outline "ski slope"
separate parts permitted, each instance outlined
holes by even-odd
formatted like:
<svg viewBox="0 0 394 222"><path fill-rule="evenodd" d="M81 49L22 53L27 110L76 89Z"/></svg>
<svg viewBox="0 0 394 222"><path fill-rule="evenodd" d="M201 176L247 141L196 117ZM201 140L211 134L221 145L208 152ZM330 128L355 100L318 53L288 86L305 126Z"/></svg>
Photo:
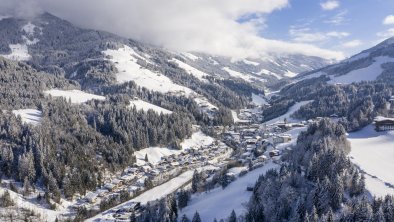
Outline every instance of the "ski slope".
<svg viewBox="0 0 394 222"><path fill-rule="evenodd" d="M105 100L105 98L104 96L100 96L88 93L78 90L66 90L53 89L45 91L44 90L44 94L49 95L50 95L53 97L63 97L75 104L78 104L87 102L87 101L95 99L96 100Z"/></svg>
<svg viewBox="0 0 394 222"><path fill-rule="evenodd" d="M152 71L143 67L137 63L139 57L141 60L141 56L136 53L133 49L126 45L122 48L116 50L108 49L102 53L107 56L107 59L114 63L118 71L116 78L119 83L122 83L130 81L134 81L138 85L147 89L163 93L168 93L170 92L177 93L188 96L192 92L189 88L173 83L173 81L164 75Z"/></svg>
<svg viewBox="0 0 394 222"><path fill-rule="evenodd" d="M151 109L159 114L161 113L169 115L170 114L172 114L172 111L168 110L150 103L137 99L139 100L131 100L130 103L130 107L136 106L137 111L138 110L142 110L146 112Z"/></svg>
<svg viewBox="0 0 394 222"><path fill-rule="evenodd" d="M368 81L372 81L376 80L378 76L382 74L383 70L382 65L386 63L393 62L394 62L394 58L389 57L385 56L381 56L374 58L374 62L369 66L365 68L354 70L344 75L339 76L335 77L331 77L331 80L328 82L332 84L338 83L345 84L349 84L355 82Z"/></svg>
<svg viewBox="0 0 394 222"><path fill-rule="evenodd" d="M191 137L187 139L186 139L180 144L182 148L183 149L200 148L201 146L205 146L209 145L213 143L215 139L209 136L208 136L201 131L196 131L198 132L193 133Z"/></svg>
<svg viewBox="0 0 394 222"><path fill-rule="evenodd" d="M42 112L38 110L34 109L22 109L18 110L14 110L12 111L15 116L20 116L23 123L31 124L33 125L37 125L40 121L42 117Z"/></svg>
<svg viewBox="0 0 394 222"><path fill-rule="evenodd" d="M301 101L303 102L298 102L289 108L289 110L283 115L266 122L266 124L272 124L280 122L283 122L286 117L288 123L297 122L299 121L291 117L292 113L293 114L300 109L300 107L305 105L313 101Z"/></svg>
<svg viewBox="0 0 394 222"><path fill-rule="evenodd" d="M208 76L208 74L197 69L177 59L173 58L170 62L173 62L177 64L180 68L185 70L188 74L193 76L204 82L208 82L208 80L203 77Z"/></svg>
<svg viewBox="0 0 394 222"><path fill-rule="evenodd" d="M259 106L264 105L269 105L269 103L260 95L259 95L252 93L252 101L255 105Z"/></svg>
<svg viewBox="0 0 394 222"><path fill-rule="evenodd" d="M245 190L248 185L254 185L260 175L265 174L268 170L280 168L279 166L269 161L267 164L250 172L244 176L239 178L230 184L223 190L220 186L209 192L193 195L187 207L181 210L179 213L181 215L185 214L190 220L197 210L200 215L202 221L212 221L216 218L219 222L220 219L226 219L230 214L233 209L238 216L246 212L243 203L247 203L253 193Z"/></svg>
<svg viewBox="0 0 394 222"><path fill-rule="evenodd" d="M362 169L366 174L366 186L372 195L381 196L388 194L394 195L394 188L389 186L394 186L394 164L393 160L394 156L394 131L380 132L376 132L373 125L370 125L354 133L349 133L348 138L351 144L351 151L349 155L352 161Z"/></svg>

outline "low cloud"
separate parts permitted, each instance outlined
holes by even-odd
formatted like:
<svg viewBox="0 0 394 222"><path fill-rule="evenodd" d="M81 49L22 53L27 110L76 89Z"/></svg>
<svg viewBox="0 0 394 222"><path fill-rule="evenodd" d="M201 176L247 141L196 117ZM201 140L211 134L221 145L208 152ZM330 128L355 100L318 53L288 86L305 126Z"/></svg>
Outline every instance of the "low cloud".
<svg viewBox="0 0 394 222"><path fill-rule="evenodd" d="M364 43L360 40L352 40L350 41L344 42L342 45L342 47L347 48L353 48L361 46Z"/></svg>
<svg viewBox="0 0 394 222"><path fill-rule="evenodd" d="M337 1L329 0L331 1L327 1L320 4L321 8L324 10L332 10L338 8L340 5L338 1Z"/></svg>
<svg viewBox="0 0 394 222"><path fill-rule="evenodd" d="M335 31L329 32L314 32L309 28L298 28L293 26L289 31L290 36L292 36L293 40L297 42L309 43L320 42L321 42L334 38L340 39L349 36L350 34L346 32L339 32Z"/></svg>
<svg viewBox="0 0 394 222"><path fill-rule="evenodd" d="M272 53L284 53L293 54L297 53L322 57L340 59L344 57L341 52L322 49L312 45L287 42L267 39L261 36L261 32L265 26L265 16L274 11L289 7L288 0L187 0L168 0L164 1L154 0L115 0L111 1L95 0L0 0L1 10L19 16L29 16L46 11L72 22L82 27L104 30L140 41L167 48L176 51L195 51L236 58L251 57L262 57ZM237 20L249 15L253 15L254 19L241 23Z"/></svg>
<svg viewBox="0 0 394 222"><path fill-rule="evenodd" d="M394 25L394 15L390 15L388 16L383 20L383 24L386 25Z"/></svg>
<svg viewBox="0 0 394 222"><path fill-rule="evenodd" d="M394 37L394 28L391 28L387 30L382 32L378 32L377 35L377 36L381 38L381 40L383 40L389 38Z"/></svg>

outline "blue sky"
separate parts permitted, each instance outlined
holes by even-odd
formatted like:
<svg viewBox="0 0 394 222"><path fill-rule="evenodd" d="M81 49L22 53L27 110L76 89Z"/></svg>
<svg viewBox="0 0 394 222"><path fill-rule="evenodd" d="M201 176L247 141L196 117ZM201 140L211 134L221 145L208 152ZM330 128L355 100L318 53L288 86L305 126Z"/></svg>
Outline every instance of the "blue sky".
<svg viewBox="0 0 394 222"><path fill-rule="evenodd" d="M394 25L387 25L383 24L384 19L391 14L394 14L394 0L348 0L330 1L337 2L338 7L333 6L331 10L325 9L320 5L328 1L308 0L290 0L288 6L282 9L274 11L265 17L265 27L260 31L260 35L269 39L275 39L290 42L300 42L312 44L322 48L338 51L342 51L347 56L368 48L385 38L384 34L387 33L390 28L394 28Z"/></svg>

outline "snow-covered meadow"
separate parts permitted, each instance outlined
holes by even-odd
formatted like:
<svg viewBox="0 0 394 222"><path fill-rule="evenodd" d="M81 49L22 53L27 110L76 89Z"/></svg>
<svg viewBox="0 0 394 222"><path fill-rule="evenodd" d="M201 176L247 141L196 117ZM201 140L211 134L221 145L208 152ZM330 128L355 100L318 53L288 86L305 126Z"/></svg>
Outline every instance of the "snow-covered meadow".
<svg viewBox="0 0 394 222"><path fill-rule="evenodd" d="M291 117L292 113L293 114L301 108L299 107L306 105L313 101L301 101L303 102L298 102L289 108L287 112L285 114L271 120L266 122L266 124L272 124L280 122L283 122L285 118L286 119L288 123L298 122L299 121Z"/></svg>
<svg viewBox="0 0 394 222"><path fill-rule="evenodd" d="M38 110L34 109L21 109L19 110L14 110L12 111L15 116L20 116L23 123L31 124L36 125L39 123L42 117L42 112Z"/></svg>
<svg viewBox="0 0 394 222"><path fill-rule="evenodd" d="M142 100L138 99L139 100L131 100L130 103L130 107L131 107L135 106L137 110L142 110L146 112L151 109L152 110L160 114L160 113L167 114L172 114L172 111L165 109L159 106L157 106L153 104L146 102Z"/></svg>
<svg viewBox="0 0 394 222"><path fill-rule="evenodd" d="M67 99L67 100L71 100L72 103L78 104L87 102L87 101L95 99L96 100L105 100L105 97L88 93L78 90L64 90L56 89L53 89L45 91L44 90L44 94L49 95L50 95L53 97L63 97Z"/></svg>
<svg viewBox="0 0 394 222"><path fill-rule="evenodd" d="M351 144L351 151L349 155L352 161L366 173L366 186L372 195L381 196L388 194L394 195L394 164L393 160L394 154L394 131L379 132L375 131L373 125L370 125L356 132L349 133L348 138Z"/></svg>

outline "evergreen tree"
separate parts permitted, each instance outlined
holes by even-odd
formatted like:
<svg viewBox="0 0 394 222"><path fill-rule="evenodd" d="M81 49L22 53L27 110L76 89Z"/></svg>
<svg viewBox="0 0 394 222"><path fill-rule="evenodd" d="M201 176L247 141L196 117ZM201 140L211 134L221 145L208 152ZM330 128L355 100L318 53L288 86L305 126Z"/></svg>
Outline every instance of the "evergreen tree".
<svg viewBox="0 0 394 222"><path fill-rule="evenodd" d="M198 212L196 211L193 217L192 222L201 222L200 216Z"/></svg>
<svg viewBox="0 0 394 222"><path fill-rule="evenodd" d="M237 218L236 214L234 210L233 209L228 219L228 222L237 222Z"/></svg>

